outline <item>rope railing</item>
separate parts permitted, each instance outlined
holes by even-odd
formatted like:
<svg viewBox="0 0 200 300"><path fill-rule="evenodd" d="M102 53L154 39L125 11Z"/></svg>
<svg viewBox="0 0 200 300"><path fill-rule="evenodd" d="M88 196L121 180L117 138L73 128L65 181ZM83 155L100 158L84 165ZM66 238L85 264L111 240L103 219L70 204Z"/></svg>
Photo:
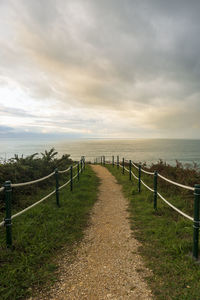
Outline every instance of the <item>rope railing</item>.
<svg viewBox="0 0 200 300"><path fill-rule="evenodd" d="M49 178L55 174L55 172L53 172L48 175L39 179L34 180L32 181L21 183L11 184L11 187L20 187L33 184L43 181Z"/></svg>
<svg viewBox="0 0 200 300"><path fill-rule="evenodd" d="M4 226L5 225L5 221L3 220L4 221L0 222L0 227Z"/></svg>
<svg viewBox="0 0 200 300"><path fill-rule="evenodd" d="M61 174L68 172L70 169L70 167L66 169L61 171L59 169L58 173Z"/></svg>
<svg viewBox="0 0 200 300"><path fill-rule="evenodd" d="M154 189L153 189L146 184L142 179L141 182L146 188L152 192L154 192Z"/></svg>
<svg viewBox="0 0 200 300"><path fill-rule="evenodd" d="M7 247L11 247L12 245L12 223L11 221L15 218L23 214L29 210L36 206L53 195L54 194L56 194L56 203L59 208L60 206L59 191L63 188L69 184L70 184L70 189L72 192L73 188L73 182L78 176L78 180L79 182L80 175L83 171L85 168L85 160L82 156L82 159L77 164L73 166L73 165L68 168L65 170L60 171L57 169L53 172L50 174L46 176L36 180L23 183L12 184L10 181L6 181L4 187L1 188L0 191L4 190L5 194L5 208L6 214L5 219L1 222L0 223L0 227L6 226L6 241ZM19 187L39 182L51 177L51 176L55 175L55 182L56 189L36 202L22 210L12 215L12 188L15 187ZM59 174L65 173L67 172L70 171L70 178L67 182L60 186L59 183ZM77 173L73 176L73 171L76 167L77 169Z"/></svg>
<svg viewBox="0 0 200 300"><path fill-rule="evenodd" d="M50 174L38 179L31 181L21 183L11 184L11 187L20 187L33 184L43 181L49 178L55 174L55 172L54 172L50 173ZM68 172L70 169L70 167L65 170L59 170L58 173L60 173L60 174ZM0 190L0 192L4 191L4 187L1 187ZM78 164L77 164L72 167L75 168L76 168Z"/></svg>
<svg viewBox="0 0 200 300"><path fill-rule="evenodd" d="M61 190L63 187L64 187L68 185L71 181L71 179L69 180L57 189Z"/></svg>
<svg viewBox="0 0 200 300"><path fill-rule="evenodd" d="M170 183L179 187L181 187L189 190L194 191L194 188L189 186L184 185L171 180L165 177L158 173L158 176L164 180ZM141 172L142 172L149 175L154 175L154 172L150 172L145 170L141 168ZM137 169L139 169L139 167L132 162L132 165ZM127 160L126 161L127 163Z"/></svg>
<svg viewBox="0 0 200 300"><path fill-rule="evenodd" d="M131 174L137 181L139 179L131 170Z"/></svg>
<svg viewBox="0 0 200 300"><path fill-rule="evenodd" d="M53 172L48 175L38 179L31 181L21 183L11 184L11 187L20 187L33 184L43 181L49 178L55 174L55 172ZM60 174L68 172L70 169L70 167L65 170L59 170L58 173L60 173ZM4 190L4 187L1 187L0 190L0 192ZM72 167L75 168L76 168L78 164L77 164Z"/></svg>
<svg viewBox="0 0 200 300"><path fill-rule="evenodd" d="M150 172L145 170L141 168L141 171L146 174L150 175L154 175L154 172Z"/></svg>
<svg viewBox="0 0 200 300"><path fill-rule="evenodd" d="M11 220L12 220L17 217L21 215L32 208L39 204L51 196L57 191L55 190L53 191L38 201L28 207L17 213L13 215L12 214Z"/></svg>
<svg viewBox="0 0 200 300"><path fill-rule="evenodd" d="M141 168L141 170L142 172L147 174L150 175L154 175L154 172L150 172L145 170ZM137 169L139 169L139 167L135 164L132 162L132 165ZM125 160L125 162L130 162L127 160Z"/></svg>
<svg viewBox="0 0 200 300"><path fill-rule="evenodd" d="M194 191L195 189L195 188L181 184L173 181L165 177L158 173L158 176L162 179L176 186L189 190Z"/></svg>
<svg viewBox="0 0 200 300"><path fill-rule="evenodd" d="M192 221L194 221L194 219L185 213L183 212L179 209L173 205L168 201L159 193L157 191L157 194L163 201L180 214L188 219ZM154 192L154 189L150 188L142 179L141 182L146 188L152 192Z"/></svg>
<svg viewBox="0 0 200 300"><path fill-rule="evenodd" d="M125 166L124 168L128 173L129 171Z"/></svg>
<svg viewBox="0 0 200 300"><path fill-rule="evenodd" d="M132 162L132 165L137 169L139 169L139 167Z"/></svg>
<svg viewBox="0 0 200 300"><path fill-rule="evenodd" d="M129 179L131 180L133 176L138 182L138 191L141 192L141 184L145 186L149 191L153 193L154 197L153 198L153 205L155 210L157 210L157 196L166 204L182 216L189 220L193 222L193 228L194 232L193 237L193 258L198 259L199 246L198 245L199 234L200 222L199 216L200 200L200 185L198 184L193 187L188 186L178 183L167 178L163 176L156 171L154 172L150 172L142 169L140 163L138 166L130 160L122 158L122 165L119 161L119 156L117 156L117 160L116 162L113 155L112 158L112 163L113 167L115 166L122 168L123 175L125 171L129 173ZM157 189L158 181L158 177L166 181L171 184L194 192L194 217L189 216L189 215L182 211L167 200L159 193ZM153 175L154 181L153 179L154 187L153 189L148 185L141 179L142 173L149 175ZM132 166L138 170L138 178L132 170ZM105 155L103 160L105 166ZM127 168L127 164L129 165L129 169Z"/></svg>
<svg viewBox="0 0 200 300"><path fill-rule="evenodd" d="M168 201L159 193L156 194L167 204L176 211L180 214L185 217L191 221L195 222L194 221L194 218L190 217L190 216L183 212L179 209L173 205Z"/></svg>

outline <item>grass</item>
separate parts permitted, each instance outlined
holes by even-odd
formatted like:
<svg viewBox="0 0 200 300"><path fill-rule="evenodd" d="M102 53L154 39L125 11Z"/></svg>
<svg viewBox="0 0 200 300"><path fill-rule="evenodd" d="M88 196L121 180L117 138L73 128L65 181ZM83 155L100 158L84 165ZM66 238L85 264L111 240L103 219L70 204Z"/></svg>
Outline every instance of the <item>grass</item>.
<svg viewBox="0 0 200 300"><path fill-rule="evenodd" d="M152 270L153 275L146 278L151 288L154 295L153 299L162 300L200 300L200 265L194 261L191 256L193 233L192 222L182 217L158 199L158 209L154 212L153 205L153 193L149 192L146 188L142 186L141 194L138 193L137 184L135 178L130 182L127 171L123 176L121 167L118 171L117 167L107 166L110 171L117 179L118 183L122 184L124 194L130 201L130 214L131 226L135 236L142 244L139 250L144 259L146 266ZM170 186L167 192L168 200L184 211L191 215L192 209L191 210L190 200L184 199L178 193L170 192ZM144 181L148 183L153 180L145 177Z"/></svg>
<svg viewBox="0 0 200 300"><path fill-rule="evenodd" d="M56 205L56 200L54 195L29 211L13 220L13 250L7 249L5 243L5 228L0 228L0 242L1 246L0 257L0 299L21 299L32 295L32 288L36 288L46 284L51 285L55 280L57 266L55 256L60 253L63 247L71 252L74 244L80 241L83 236L83 230L87 225L90 211L97 197L97 193L99 181L89 166L87 166L85 171L80 176L80 182L75 182L73 192L70 192L69 185L60 191L60 209ZM35 201L39 200L43 195L48 193L49 189L45 191L40 191L34 195Z"/></svg>

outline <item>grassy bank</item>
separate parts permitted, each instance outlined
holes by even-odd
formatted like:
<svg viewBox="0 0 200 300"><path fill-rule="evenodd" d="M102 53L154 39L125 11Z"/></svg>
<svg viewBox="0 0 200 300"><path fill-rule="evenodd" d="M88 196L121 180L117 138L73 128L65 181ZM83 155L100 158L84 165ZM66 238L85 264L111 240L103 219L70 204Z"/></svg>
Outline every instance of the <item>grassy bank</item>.
<svg viewBox="0 0 200 300"><path fill-rule="evenodd" d="M55 195L45 201L24 214L13 220L13 241L14 249L10 250L6 249L5 240L5 228L0 228L0 243L1 247L0 256L0 299L20 299L31 294L31 287L36 287L48 283L49 284L55 280L55 272L57 268L55 261L56 254L64 247L71 251L74 243L80 241L83 235L83 230L87 225L90 211L97 197L98 183L98 179L88 165L86 169L80 177L80 182L74 183L74 191L70 193L69 185L60 191L60 209L56 205ZM34 195L35 202L48 192L43 190Z"/></svg>
<svg viewBox="0 0 200 300"><path fill-rule="evenodd" d="M123 187L123 191L125 195L130 201L130 205L131 225L135 236L142 244L139 250L146 264L153 272L153 276L147 280L154 294L154 299L165 300L173 299L180 300L200 300L200 294L199 290L200 286L200 268L199 264L195 263L191 257L193 232L192 223L181 216L163 203L161 199L158 200L158 210L155 212L153 208L153 193L148 191L142 185L142 192L138 195L137 183L135 179L130 183L128 173L122 174L122 169L117 170L117 167L107 166L107 167ZM170 186L159 186L161 192L174 204L179 208L192 216L192 201L193 195L185 194L180 194L178 188L175 192L173 186L170 191ZM145 176L143 178L145 182L152 186L152 178Z"/></svg>

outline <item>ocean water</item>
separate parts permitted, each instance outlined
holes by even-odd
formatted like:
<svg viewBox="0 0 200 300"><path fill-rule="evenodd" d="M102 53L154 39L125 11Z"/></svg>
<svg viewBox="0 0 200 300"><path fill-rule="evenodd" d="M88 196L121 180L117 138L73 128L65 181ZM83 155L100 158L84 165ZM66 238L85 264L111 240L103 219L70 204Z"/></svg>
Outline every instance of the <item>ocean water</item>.
<svg viewBox="0 0 200 300"><path fill-rule="evenodd" d="M130 159L136 162L145 162L149 164L156 162L161 159L174 166L176 159L185 164L191 164L194 162L200 165L200 140L166 139L134 139L124 140L116 139L118 140L110 139L90 139L71 140L67 139L65 140L35 139L31 140L23 139L0 139L0 155L1 159L8 159L14 156L15 154L27 156L36 152L40 153L50 149L53 147L59 152L59 157L63 154L70 154L72 159L78 159L83 155L85 156L87 161L94 161L94 158L100 156L104 155L110 159L112 155L116 156L118 155L122 158Z"/></svg>

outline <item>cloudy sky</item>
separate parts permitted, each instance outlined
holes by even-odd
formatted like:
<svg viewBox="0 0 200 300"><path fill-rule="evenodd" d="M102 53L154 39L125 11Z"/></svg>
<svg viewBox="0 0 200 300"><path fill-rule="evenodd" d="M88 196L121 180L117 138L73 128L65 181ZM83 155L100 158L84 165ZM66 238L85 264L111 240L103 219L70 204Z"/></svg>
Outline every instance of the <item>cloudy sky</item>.
<svg viewBox="0 0 200 300"><path fill-rule="evenodd" d="M9 136L41 134L46 135L54 134L75 137L125 137L130 138L145 137L200 138L200 0L194 0L77 0L0 0L0 136Z"/></svg>

